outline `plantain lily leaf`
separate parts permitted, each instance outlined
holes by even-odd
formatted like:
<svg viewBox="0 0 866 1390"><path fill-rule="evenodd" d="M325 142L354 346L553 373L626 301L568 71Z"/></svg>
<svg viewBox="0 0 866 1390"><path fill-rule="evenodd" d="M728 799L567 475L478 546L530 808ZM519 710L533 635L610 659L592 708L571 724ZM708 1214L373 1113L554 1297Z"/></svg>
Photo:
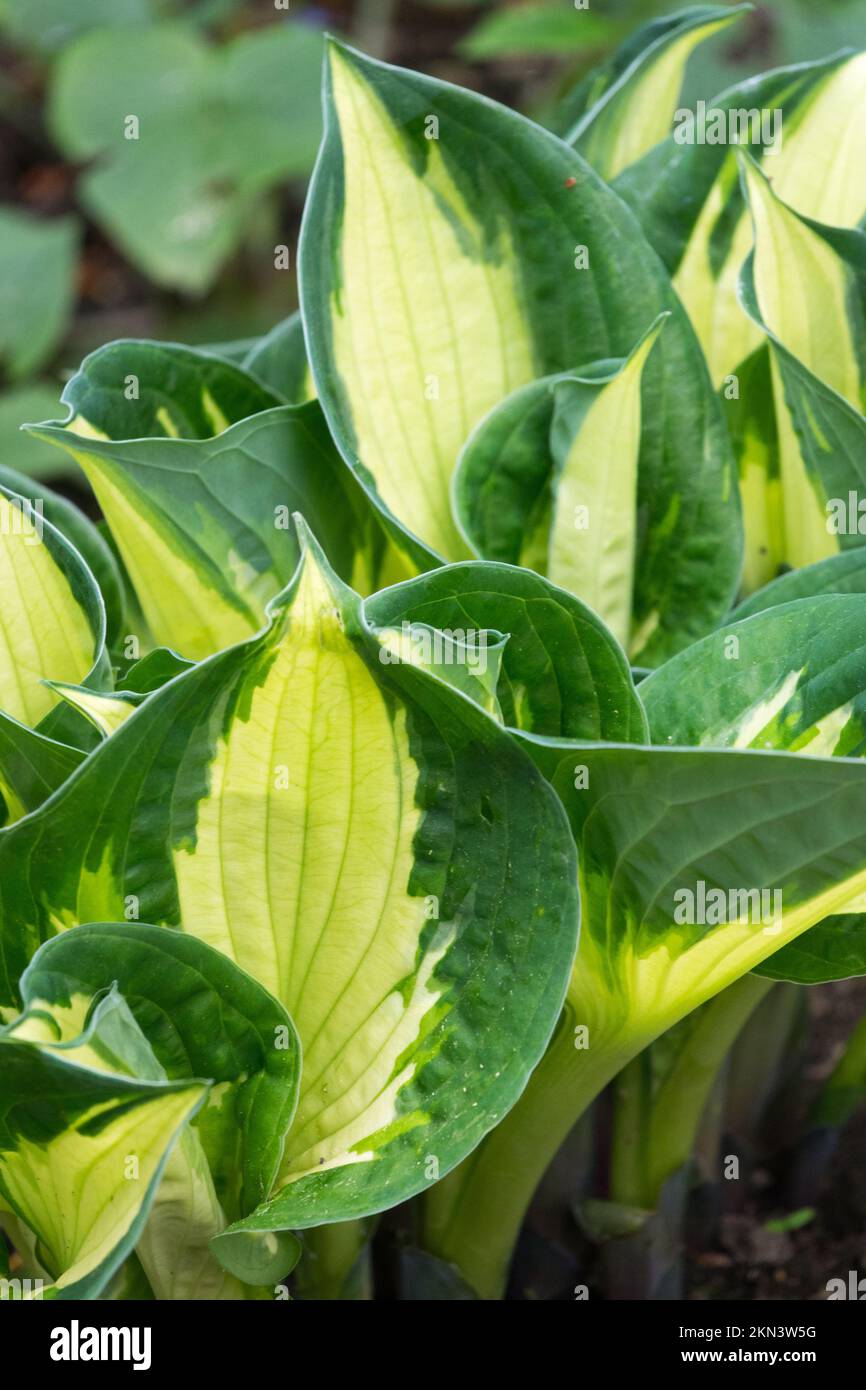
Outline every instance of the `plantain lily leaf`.
<svg viewBox="0 0 866 1390"><path fill-rule="evenodd" d="M282 404L282 399L242 368L211 353L171 343L131 339L110 343L86 357L63 391L61 400L69 409L67 428L84 437L132 440L145 437L208 439L248 416Z"/></svg>
<svg viewBox="0 0 866 1390"><path fill-rule="evenodd" d="M602 1088L635 1055L676 1022L819 923L846 909L866 890L866 764L859 759L808 757L786 752L597 745L519 734L513 736L529 751L561 796L577 843L581 894L581 938L561 1025L520 1100L472 1160L428 1195L428 1241L435 1254L454 1262L482 1295L496 1297L520 1219L546 1166L581 1113ZM508 1213L503 1212L503 1175L508 1180ZM461 1203L461 1222L452 1222L456 1201Z"/></svg>
<svg viewBox="0 0 866 1390"><path fill-rule="evenodd" d="M84 1016L82 1028L68 1030L37 1002L18 1020L0 1032L0 1195L33 1234L38 1262L52 1280L41 1297L82 1299L96 1297L139 1238L173 1142L204 1100L207 1088L201 1081L174 1082L135 1077L130 1064L147 1046L121 997L112 989Z"/></svg>
<svg viewBox="0 0 866 1390"><path fill-rule="evenodd" d="M47 678L83 682L99 682L109 676L104 644L106 619L102 598L92 575L78 553L34 505L0 487L0 609L4 615L0 636L0 710L11 720L62 742L67 728L56 716L57 694L44 683ZM0 763L0 790L16 801L14 788L5 781ZM14 733L7 722L6 734Z"/></svg>
<svg viewBox="0 0 866 1390"><path fill-rule="evenodd" d="M753 6L747 4L732 8L719 5L693 5L640 26L601 67L588 75L571 96L564 99L560 123L567 112L573 124L564 136L606 180L611 181L670 133L687 60L701 42L726 29Z"/></svg>
<svg viewBox="0 0 866 1390"><path fill-rule="evenodd" d="M713 379L720 385L761 342L760 333L737 305L737 277L752 244L752 231L737 173L737 144L747 144L772 182L775 195L799 213L837 227L856 227L866 211L864 92L865 54L846 51L827 59L778 69L725 91L616 180L617 192L634 208L649 239L675 277L674 282L702 341Z"/></svg>
<svg viewBox="0 0 866 1390"><path fill-rule="evenodd" d="M421 622L441 631L478 634L498 621L508 632L495 689L496 702L505 725L543 735L642 742L648 737L648 727L623 654L600 620L575 598L526 570L500 564L469 562L442 568L379 593L364 601L367 620L377 629Z"/></svg>
<svg viewBox="0 0 866 1390"><path fill-rule="evenodd" d="M571 819L580 852L583 919L581 946L568 996L577 1020L594 1024L597 1039L637 1028L655 1035L862 892L866 884L863 830L866 817L866 766L860 760L734 750L592 747L565 749L533 739L535 757L559 791ZM584 785L575 788L574 766L578 759L588 770Z"/></svg>
<svg viewBox="0 0 866 1390"><path fill-rule="evenodd" d="M451 513L449 491L458 453L477 422L505 396L542 376L573 370L578 364L625 356L660 313L670 311L670 320L645 374L643 408L658 417L660 427L642 440L641 471L648 490L658 489L685 534L708 513L724 518L731 499L731 456L720 413L680 304L623 205L575 152L549 133L489 101L421 75L382 65L332 43L326 88L327 130L308 201L300 243L301 304L316 390L338 447L392 527L396 518L411 529L429 558L467 559L468 549ZM723 597L735 586L740 564L736 547L717 546L704 561L710 593ZM673 498L665 480L681 477L687 459L690 495ZM661 623L652 609L644 615L647 634Z"/></svg>
<svg viewBox="0 0 866 1390"><path fill-rule="evenodd" d="M179 1082L204 1073L213 1086L207 1102L168 1159L136 1250L158 1298L245 1296L208 1246L230 1220L253 1208L270 1191L280 1163L285 1135L297 1103L301 1056L296 1032L284 1008L219 952L182 933L131 922L82 926L52 939L37 954L21 981L27 1010L14 1033L52 1026L63 1042L116 980L122 993L122 1006L141 1040L135 1051L108 1052L101 1061L150 1081ZM284 1274L293 1262L291 1237L279 1242Z"/></svg>
<svg viewBox="0 0 866 1390"><path fill-rule="evenodd" d="M44 943L22 978L22 994L27 1008L60 1011L66 1029L68 1015L85 1015L91 1000L117 982L126 1004L167 1078L176 1081L206 1074L212 1082L237 1087L236 1106L241 1140L241 1185L238 1197L242 1206L252 1206L269 1192L279 1168L284 1137L297 1103L300 1069L300 1050L296 1031L284 1007L226 957L192 936L160 927L131 922L81 925Z"/></svg>
<svg viewBox="0 0 866 1390"><path fill-rule="evenodd" d="M124 596L122 579L113 552L98 529L81 510L70 501L44 484L11 469L0 466L0 486L27 500L35 508L41 508L41 512L81 555L96 581L106 609L106 643L110 648L119 637L123 629L124 609Z"/></svg>
<svg viewBox="0 0 866 1390"><path fill-rule="evenodd" d="M582 376L566 375L542 380L506 399L475 430L461 456L454 482L455 514L480 555L504 557L533 568L586 601L624 645L629 644L635 571L638 495L637 469L641 437L640 396L643 367L663 324L662 318L646 333L625 362L612 370L602 364Z"/></svg>
<svg viewBox="0 0 866 1390"><path fill-rule="evenodd" d="M859 757L866 753L866 607L859 595L831 594L782 604L725 627L676 656L642 682L640 689L654 742L684 745L788 750L814 754Z"/></svg>
<svg viewBox="0 0 866 1390"><path fill-rule="evenodd" d="M142 698L126 692L111 693L91 690L86 687L49 681L50 687L74 708L82 713L93 725L102 738L109 737L128 718Z"/></svg>
<svg viewBox="0 0 866 1390"><path fill-rule="evenodd" d="M858 547L803 568L786 573L753 594L739 605L731 615L731 619L742 619L776 606L800 598L806 598L832 593L866 593L866 549Z"/></svg>
<svg viewBox="0 0 866 1390"><path fill-rule="evenodd" d="M751 593L777 575L784 564L785 548L784 518L779 458L779 446L769 345L765 342L740 365L736 373L737 385L727 402L729 425L738 465L744 529L744 560L741 587L744 592Z"/></svg>
<svg viewBox="0 0 866 1390"><path fill-rule="evenodd" d="M832 592L787 601L802 585L785 585L785 580L798 580L809 571L797 571L776 582L784 596L669 661L640 686L655 742L784 749L815 755L863 757L866 752L866 632L861 597ZM851 913L827 918L761 965L756 972L770 978L810 984L866 973L866 917ZM854 552L811 568L826 570L857 556Z"/></svg>
<svg viewBox="0 0 866 1390"><path fill-rule="evenodd" d="M729 576L715 566L721 531L728 554L738 553L739 516L733 488L724 506L714 507L709 496L702 497L692 461L671 461L660 476L638 472L641 443L641 389L647 365L666 319L660 318L645 332L624 362L596 364L582 371L542 379L510 395L480 423L463 449L454 480L455 514L472 546L484 557L527 565L588 602L638 661L651 661L699 636L724 598ZM693 524L685 528L674 521L686 497L693 510Z"/></svg>
<svg viewBox="0 0 866 1390"><path fill-rule="evenodd" d="M637 474L641 435L641 385L643 369L665 320L657 321L625 361L620 371L598 389L569 376L554 384L550 444L554 465L546 570L552 581L584 598L622 644L642 650L645 644L640 634L632 645L632 597L636 566L638 486Z"/></svg>
<svg viewBox="0 0 866 1390"><path fill-rule="evenodd" d="M768 335L778 441L783 527L783 560L795 566L819 561L842 547L862 544L857 507L850 519L850 495L863 480L866 420L863 415L866 384L866 236L859 232L826 228L798 216L778 200L757 164L743 156L741 167L755 227L755 248L745 266L741 283L743 305Z"/></svg>
<svg viewBox="0 0 866 1390"><path fill-rule="evenodd" d="M511 737L453 686L414 664L386 664L357 597L340 583L299 520L305 544L302 562L263 633L202 662L153 694L38 813L0 835L2 1002L15 999L14 981L39 937L82 920L122 916L131 894L142 918L177 927L222 951L269 990L293 1014L305 1056L300 1098L272 1198L236 1229L277 1231L372 1213L426 1187L433 1167L444 1173L464 1156L515 1101L556 1023L575 946L576 886L573 844L556 798Z"/></svg>
<svg viewBox="0 0 866 1390"><path fill-rule="evenodd" d="M242 366L289 404L301 404L315 396L306 353L301 316L298 311L279 323L266 335L257 341L242 357Z"/></svg>
<svg viewBox="0 0 866 1390"><path fill-rule="evenodd" d="M760 166L744 152L740 157L740 168L754 228L755 245L751 255L748 282L766 330L828 387L859 410L866 390L866 345L862 342L866 312L866 236L862 232L826 227L799 215L782 202Z"/></svg>
<svg viewBox="0 0 866 1390"><path fill-rule="evenodd" d="M39 807L68 777L84 758L84 751L48 737L0 712L0 792L6 807L5 824Z"/></svg>
<svg viewBox="0 0 866 1390"><path fill-rule="evenodd" d="M866 917L861 913L849 913L829 917L760 964L755 973L766 978L808 985L824 983L866 975Z"/></svg>
<svg viewBox="0 0 866 1390"><path fill-rule="evenodd" d="M291 529L291 513L300 506L316 525L339 573L365 591L411 573L387 539L365 496L334 449L317 404L290 408L243 370L208 354L166 345L130 342L109 347L89 357L63 393L71 415L65 425L50 422L32 428L35 433L69 450L87 474L114 535L138 597L152 640L195 660L248 636L264 625L266 605L291 578L299 553ZM132 376L138 384L138 398L127 404L122 385Z"/></svg>

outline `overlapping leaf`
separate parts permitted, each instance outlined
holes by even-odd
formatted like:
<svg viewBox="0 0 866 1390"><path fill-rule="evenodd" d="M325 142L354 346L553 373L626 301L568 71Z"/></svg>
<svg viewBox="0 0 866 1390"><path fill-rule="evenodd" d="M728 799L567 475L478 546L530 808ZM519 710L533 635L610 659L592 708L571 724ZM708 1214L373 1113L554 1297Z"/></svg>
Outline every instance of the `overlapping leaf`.
<svg viewBox="0 0 866 1390"><path fill-rule="evenodd" d="M34 1258L52 1281L42 1292L43 1297L79 1299L96 1296L138 1240L175 1137L205 1099L206 1086L198 1081L171 1082L136 1075L133 1060L144 1042L117 992L110 992L97 1003L81 1029L66 1037L40 1009L0 1032L0 1193L34 1237Z"/></svg>
<svg viewBox="0 0 866 1390"><path fill-rule="evenodd" d="M740 188L735 157L737 144L746 143L772 181L776 195L799 213L833 226L856 227L866 212L864 121L866 54L845 52L826 59L775 70L731 88L706 104L705 116L711 122L721 117L713 128L695 125L691 142L687 126L651 151L617 178L616 189L636 211L646 234L675 277L674 282L701 339L714 381L721 383L761 342L760 334L736 303L737 278L753 239Z"/></svg>
<svg viewBox="0 0 866 1390"><path fill-rule="evenodd" d="M129 1088L131 1080L156 1097L192 1085L205 1107L160 1166L159 1179L141 1207L146 1224L136 1223L136 1251L158 1297L237 1297L242 1292L210 1251L209 1244L238 1214L251 1209L268 1194L278 1170L284 1138L297 1101L300 1061L297 1036L285 1010L225 957L185 934L131 923L83 926L47 942L21 979L25 1013L7 1029L6 1037L75 1063L68 1085L73 1098L83 1068L111 1074ZM107 1136L97 1126L91 1147L101 1181L88 1183L96 1211L122 1203L123 1186L135 1189L145 1174L130 1174L128 1153L123 1166L112 1167ZM36 1190L16 1205L17 1214L37 1232L45 1215ZM74 1188L83 1170L74 1155L73 1124L56 1136L58 1148L73 1149L68 1200L75 1206ZM97 1269L102 1281L131 1243L124 1239ZM71 1260L80 1263L79 1253L54 1252L66 1284ZM103 1219L83 1216L78 1238L93 1240L88 1226ZM215 1087L206 1101L198 1075ZM58 1097L63 1102L62 1079L58 1080Z"/></svg>
<svg viewBox="0 0 866 1390"><path fill-rule="evenodd" d="M60 699L45 681L52 679L92 684L108 677L105 647L105 609L93 576L79 555L36 506L0 486L0 746L0 787L9 818L31 809L79 761L73 749L63 747L70 729L57 707ZM74 716L73 731L80 721Z"/></svg>
<svg viewBox="0 0 866 1390"><path fill-rule="evenodd" d="M674 524L687 536L702 536L726 517L732 490L731 460L724 425L687 322L661 267L623 206L572 149L513 113L426 77L370 61L332 44L328 80L328 127L306 210L300 250L302 308L316 390L338 446L387 519L399 518L433 554L459 560L468 552L451 513L449 491L458 452L481 417L512 391L550 373L573 371L583 363L625 356L661 311L672 315L645 374L643 407L656 426L642 441L640 468L646 495L665 499L666 514L647 517L650 543L670 576L663 555ZM739 575L738 548L696 543L691 559L707 592L707 603L723 609ZM649 633L662 619L652 607L642 618ZM682 460L688 460L689 493L681 491Z"/></svg>
<svg viewBox="0 0 866 1390"><path fill-rule="evenodd" d="M767 511L773 504L781 510L780 559L794 567L815 562L846 548L862 544L866 528L858 504L866 454L866 261L866 237L860 232L825 227L801 217L782 204L753 160L743 159L742 172L755 228L755 247L745 265L741 281L742 304L768 336L777 447L778 480L768 479Z"/></svg>
<svg viewBox="0 0 866 1390"><path fill-rule="evenodd" d="M557 128L604 178L611 181L669 134L688 57L700 43L733 24L750 6L693 5L647 23L635 31L600 68L587 75L573 94L565 98L557 115Z"/></svg>
<svg viewBox="0 0 866 1390"><path fill-rule="evenodd" d="M645 717L622 652L602 623L582 603L535 574L503 564L469 562L442 568L379 593L365 601L365 616L378 630L422 623L442 632L476 635L499 626L507 634L494 694L504 724L543 735L618 741L641 741L648 735ZM419 655L426 661L428 654L419 638Z"/></svg>
<svg viewBox="0 0 866 1390"><path fill-rule="evenodd" d="M480 556L529 566L582 598L602 617L636 661L652 660L653 654L681 646L704 629L719 601L718 591L705 585L710 538L736 553L739 541L739 517L734 492L705 529L689 530L676 523L680 500L692 489L693 467L666 477L667 494L637 472L642 443L641 394L644 371L665 321L660 318L641 338L624 362L597 364L579 374L568 373L540 380L510 395L479 424L462 452L454 479L455 514L465 535Z"/></svg>
<svg viewBox="0 0 866 1390"><path fill-rule="evenodd" d="M576 889L572 842L555 797L508 735L451 685L413 664L394 664L384 654L355 597L343 588L312 543L264 633L210 658L154 693L42 809L0 837L2 992L6 1004L16 998L16 977L41 936L78 922L124 916L131 895L141 918L183 928L228 955L291 1010L304 1048L304 1079L273 1199L246 1223L255 1230L307 1225L377 1210L425 1187L427 1154L446 1172L513 1103L546 1043L558 1014L575 943Z"/></svg>
<svg viewBox="0 0 866 1390"><path fill-rule="evenodd" d="M413 572L390 545L364 493L335 452L317 404L288 407L253 375L217 356L167 344L130 342L114 344L88 357L63 394L71 416L64 425L49 423L34 428L35 433L69 450L87 474L111 528L138 597L152 641L197 659L252 634L263 625L266 605L290 579L299 555L290 515L299 508L316 527L338 572L364 591Z"/></svg>

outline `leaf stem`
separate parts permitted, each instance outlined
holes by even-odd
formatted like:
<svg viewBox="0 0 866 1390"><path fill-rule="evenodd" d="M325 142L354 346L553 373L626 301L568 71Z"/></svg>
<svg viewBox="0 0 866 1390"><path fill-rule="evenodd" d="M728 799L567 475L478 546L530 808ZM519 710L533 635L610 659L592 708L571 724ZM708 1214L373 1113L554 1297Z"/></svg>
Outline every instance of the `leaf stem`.
<svg viewBox="0 0 866 1390"><path fill-rule="evenodd" d="M362 1300L370 1299L367 1244L369 1240L371 1224L369 1220L357 1219L311 1228L304 1232L304 1253L297 1274L299 1294L304 1299L321 1301Z"/></svg>
<svg viewBox="0 0 866 1390"><path fill-rule="evenodd" d="M426 1194L422 1221L425 1249L456 1265L464 1277L483 1299L499 1299L504 1291L512 1251L533 1193L549 1164L576 1121L613 1076L643 1047L647 1039L618 1037L583 1050L576 1048L568 1008L559 1028L517 1105L468 1159Z"/></svg>
<svg viewBox="0 0 866 1390"><path fill-rule="evenodd" d="M772 980L748 974L724 990L704 1008L674 1065L652 1099L640 1204L654 1209L665 1181L687 1161L692 1153L699 1125L713 1085L736 1039L757 1006L774 985Z"/></svg>

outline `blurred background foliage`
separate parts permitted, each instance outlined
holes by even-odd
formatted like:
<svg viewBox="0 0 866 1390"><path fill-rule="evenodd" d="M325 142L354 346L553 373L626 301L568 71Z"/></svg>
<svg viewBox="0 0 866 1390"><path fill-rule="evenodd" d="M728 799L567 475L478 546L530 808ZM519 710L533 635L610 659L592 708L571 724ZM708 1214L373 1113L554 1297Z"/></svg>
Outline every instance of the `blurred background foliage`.
<svg viewBox="0 0 866 1390"><path fill-rule="evenodd" d="M312 169L321 128L319 92L322 30L337 33L371 53L483 91L557 127L557 110L574 84L640 24L678 7L670 0L590 0L584 10L567 0L215 0L0 0L0 455L5 463L36 474L57 469L55 451L17 433L20 420L56 416L59 387L87 351L115 337L144 336L199 343L254 338L296 307L294 255L307 175ZM745 75L859 42L866 31L866 0L761 0L729 35L701 46L688 69L683 101L711 96Z"/></svg>

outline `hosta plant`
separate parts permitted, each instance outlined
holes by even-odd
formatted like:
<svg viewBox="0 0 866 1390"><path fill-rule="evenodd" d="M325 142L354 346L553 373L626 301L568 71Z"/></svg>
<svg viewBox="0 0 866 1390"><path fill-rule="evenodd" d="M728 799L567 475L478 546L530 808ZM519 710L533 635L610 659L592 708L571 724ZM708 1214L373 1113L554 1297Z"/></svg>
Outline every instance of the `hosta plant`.
<svg viewBox="0 0 866 1390"><path fill-rule="evenodd" d="M51 1296L282 1297L294 1263L304 1296L322 1296L335 1249L354 1262L369 1227L326 1233L416 1197L415 1230L443 1287L499 1297L527 1204L556 1149L600 1090L642 1053L653 1064L634 1153L622 1150L618 1197L649 1211L688 1153L714 1070L769 978L811 983L866 972L866 631L857 493L862 456L862 219L866 188L855 139L839 149L822 207L809 161L864 98L862 57L851 55L759 81L793 123L800 159L780 188L760 143L749 152L666 139L689 46L735 12L703 5L636 42L584 92L569 140L478 96L331 44L325 70L326 127L299 243L301 313L255 345L215 351L127 339L92 353L64 389L65 419L28 426L77 462L104 520L99 529L62 499L8 471L1 476L0 1003L0 1222L21 1266ZM757 594L744 591L807 559ZM648 108L663 129L642 139Z"/></svg>

